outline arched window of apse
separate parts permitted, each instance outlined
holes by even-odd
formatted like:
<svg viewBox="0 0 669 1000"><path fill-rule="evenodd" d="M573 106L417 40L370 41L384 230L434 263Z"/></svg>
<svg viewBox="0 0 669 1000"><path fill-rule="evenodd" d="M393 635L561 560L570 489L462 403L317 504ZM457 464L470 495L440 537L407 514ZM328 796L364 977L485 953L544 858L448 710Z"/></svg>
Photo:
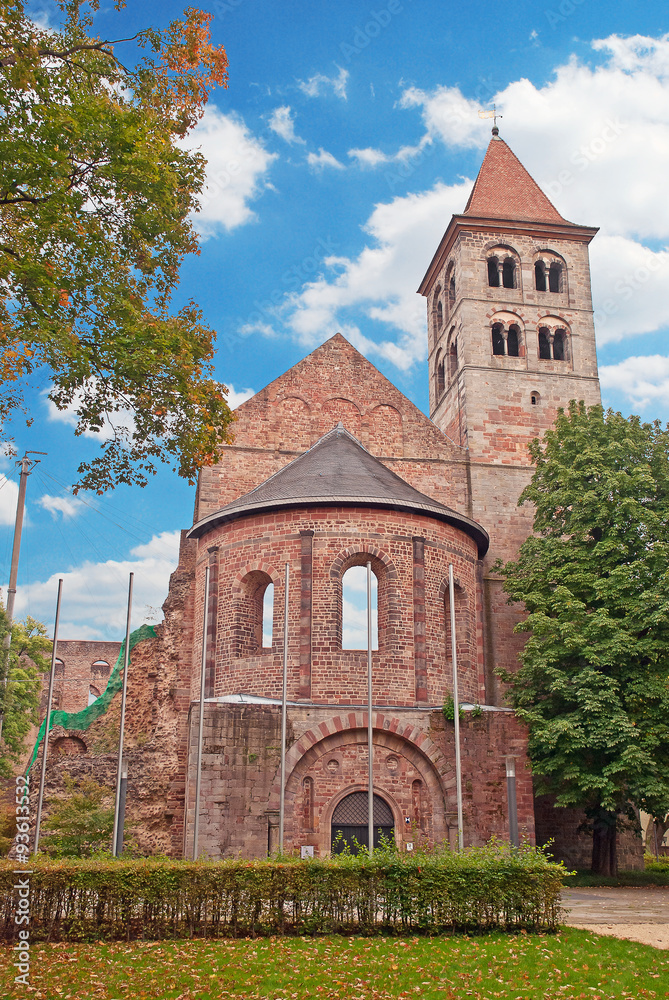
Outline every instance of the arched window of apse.
<svg viewBox="0 0 669 1000"><path fill-rule="evenodd" d="M266 588L263 597L262 632L262 644L263 648L268 648L272 647L273 639L273 617L274 595L274 584L269 583Z"/></svg>
<svg viewBox="0 0 669 1000"><path fill-rule="evenodd" d="M342 649L367 650L367 566L355 566L346 571L342 579L343 600L342 641ZM372 649L378 649L378 582L376 576L372 571L371 586L372 624Z"/></svg>

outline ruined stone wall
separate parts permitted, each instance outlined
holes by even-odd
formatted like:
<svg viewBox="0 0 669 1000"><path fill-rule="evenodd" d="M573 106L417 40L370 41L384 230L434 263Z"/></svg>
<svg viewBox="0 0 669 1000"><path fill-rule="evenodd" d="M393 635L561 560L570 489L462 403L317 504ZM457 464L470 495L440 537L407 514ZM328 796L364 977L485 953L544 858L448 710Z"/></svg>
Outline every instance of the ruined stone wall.
<svg viewBox="0 0 669 1000"><path fill-rule="evenodd" d="M104 690L120 650L121 642L67 640L58 640L57 656L52 703L52 708L76 713L89 705L89 691L99 696ZM45 714L49 683L49 677L47 673L42 680L42 692L40 708L40 715Z"/></svg>

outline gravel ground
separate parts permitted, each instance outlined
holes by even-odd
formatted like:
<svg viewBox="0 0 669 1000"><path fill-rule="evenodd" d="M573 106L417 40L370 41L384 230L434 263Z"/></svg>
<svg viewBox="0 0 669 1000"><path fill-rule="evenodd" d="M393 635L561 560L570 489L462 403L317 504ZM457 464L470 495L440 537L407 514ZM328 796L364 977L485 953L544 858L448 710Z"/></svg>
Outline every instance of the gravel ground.
<svg viewBox="0 0 669 1000"><path fill-rule="evenodd" d="M564 924L598 933L633 940L661 949L669 949L669 888L656 887L636 888L601 888L564 889L562 899L567 915Z"/></svg>

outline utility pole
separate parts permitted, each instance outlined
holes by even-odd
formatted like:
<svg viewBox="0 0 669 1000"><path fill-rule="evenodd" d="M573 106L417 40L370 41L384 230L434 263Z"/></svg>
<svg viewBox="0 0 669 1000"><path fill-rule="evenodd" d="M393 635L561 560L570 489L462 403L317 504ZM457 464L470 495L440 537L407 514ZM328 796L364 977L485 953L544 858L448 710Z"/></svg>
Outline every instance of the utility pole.
<svg viewBox="0 0 669 1000"><path fill-rule="evenodd" d="M9 628L3 642L3 688L6 688L9 662L9 653L11 642L11 628L13 620L17 581L20 547L24 512L27 477L39 460L30 460L27 455L32 454L46 455L47 453L36 451L26 451L22 459L17 462L21 466L11 562L9 582L7 594L6 613ZM0 710L0 736L1 738L4 719L4 713Z"/></svg>

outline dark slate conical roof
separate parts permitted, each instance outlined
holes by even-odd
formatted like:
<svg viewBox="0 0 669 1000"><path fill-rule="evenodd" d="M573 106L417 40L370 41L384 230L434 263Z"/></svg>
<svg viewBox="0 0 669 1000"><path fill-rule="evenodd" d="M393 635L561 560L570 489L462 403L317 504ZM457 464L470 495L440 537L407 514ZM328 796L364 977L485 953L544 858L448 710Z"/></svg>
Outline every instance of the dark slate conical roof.
<svg viewBox="0 0 669 1000"><path fill-rule="evenodd" d="M324 436L306 452L253 490L199 521L189 530L189 537L201 537L217 524L260 512L307 506L352 506L375 507L425 514L456 526L475 540L481 557L488 550L489 538L484 529L477 523L416 490L373 456L343 427L341 423Z"/></svg>

